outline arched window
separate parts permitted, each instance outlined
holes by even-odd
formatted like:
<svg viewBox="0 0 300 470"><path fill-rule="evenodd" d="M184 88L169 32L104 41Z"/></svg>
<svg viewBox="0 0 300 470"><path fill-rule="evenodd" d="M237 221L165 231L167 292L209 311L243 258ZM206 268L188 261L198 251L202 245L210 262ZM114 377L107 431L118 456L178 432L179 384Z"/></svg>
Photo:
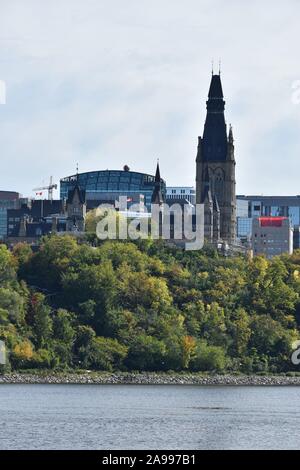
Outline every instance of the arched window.
<svg viewBox="0 0 300 470"><path fill-rule="evenodd" d="M214 176L213 180L214 182L214 192L219 202L221 202L224 198L224 173L222 169L221 168L217 168L214 172Z"/></svg>

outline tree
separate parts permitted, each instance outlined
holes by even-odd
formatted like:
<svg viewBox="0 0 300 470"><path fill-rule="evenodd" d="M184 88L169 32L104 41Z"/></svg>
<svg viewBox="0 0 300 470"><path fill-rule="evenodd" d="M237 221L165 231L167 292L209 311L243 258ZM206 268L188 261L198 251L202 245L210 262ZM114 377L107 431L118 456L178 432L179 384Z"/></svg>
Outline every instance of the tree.
<svg viewBox="0 0 300 470"><path fill-rule="evenodd" d="M130 309L135 309L140 305L146 308L150 308L156 310L161 310L171 305L172 299L166 281L163 279L148 275L142 272L140 273L132 272L127 265L123 265L118 271L117 273L119 280L118 288L119 294L119 302L122 302L122 307Z"/></svg>
<svg viewBox="0 0 300 470"><path fill-rule="evenodd" d="M232 317L230 324L230 328L233 342L233 353L240 357L246 355L249 341L251 336L250 318L247 313L243 308L239 308L233 312Z"/></svg>
<svg viewBox="0 0 300 470"><path fill-rule="evenodd" d="M226 357L224 349L220 347L216 346L208 346L204 341L199 341L196 348L194 357L191 364L192 369L198 371L221 371L225 369L226 365Z"/></svg>
<svg viewBox="0 0 300 470"><path fill-rule="evenodd" d="M129 345L128 357L125 363L130 369L143 370L159 370L163 367L164 363L164 359L166 352L166 347L163 341L161 341L151 336L141 333L133 337L130 342Z"/></svg>
<svg viewBox="0 0 300 470"><path fill-rule="evenodd" d="M255 315L251 323L252 333L250 343L250 347L254 348L261 355L265 354L272 356L276 356L282 353L288 355L291 349L291 344L293 340L297 339L296 337L297 333L293 330L288 331L284 329L280 323L272 318L268 315Z"/></svg>
<svg viewBox="0 0 300 470"><path fill-rule="evenodd" d="M33 358L34 352L33 346L29 340L25 339L14 346L10 356L10 359L14 367L17 368L28 367L29 364L32 358Z"/></svg>
<svg viewBox="0 0 300 470"><path fill-rule="evenodd" d="M203 316L200 336L206 339L208 343L213 345L222 346L227 344L227 327L226 325L224 309L218 305L218 303L214 302L211 304L207 304L206 307L205 312Z"/></svg>
<svg viewBox="0 0 300 470"><path fill-rule="evenodd" d="M52 334L52 328L53 324L51 316L51 308L45 304L45 298L42 294L38 293L33 295L31 302L32 313L33 319L33 330L36 344L38 348L44 348L46 345Z"/></svg>
<svg viewBox="0 0 300 470"><path fill-rule="evenodd" d="M13 254L15 258L18 263L19 267L24 265L28 263L33 254L31 247L26 243L17 243L13 248Z"/></svg>
<svg viewBox="0 0 300 470"><path fill-rule="evenodd" d="M184 336L182 340L183 354L183 360L182 365L184 369L188 368L191 361L194 356L196 348L196 339L190 336Z"/></svg>
<svg viewBox="0 0 300 470"><path fill-rule="evenodd" d="M34 353L31 360L31 367L36 368L47 368L51 367L56 364L52 354L50 350L44 349L40 349L35 352Z"/></svg>
<svg viewBox="0 0 300 470"><path fill-rule="evenodd" d="M49 292L57 292L61 290L61 283L62 275L70 265L78 250L80 249L75 238L68 235L52 235L43 238L39 251L32 256L27 263L20 265L20 269L24 278L30 285L38 287L40 289L45 289Z"/></svg>
<svg viewBox="0 0 300 470"><path fill-rule="evenodd" d="M90 365L90 355L91 353L93 340L95 339L96 335L95 331L89 326L85 326L79 325L76 331L76 336L74 346L74 361L79 365L87 369Z"/></svg>
<svg viewBox="0 0 300 470"><path fill-rule="evenodd" d="M115 339L101 337L97 337L92 340L91 348L89 356L89 360L91 367L96 369L112 371L114 369L119 369L122 367L124 359L126 358L128 348L126 346L122 345Z"/></svg>
<svg viewBox="0 0 300 470"><path fill-rule="evenodd" d="M63 276L63 290L64 302L66 306L76 313L78 311L89 317L87 322L95 329L98 334L102 334L106 320L106 313L110 308L114 306L116 294L116 277L110 261L105 261L99 265L85 266L77 272L71 270Z"/></svg>
<svg viewBox="0 0 300 470"><path fill-rule="evenodd" d="M3 312L0 315L0 323L2 318L4 322L6 321L20 325L24 324L24 322L26 299L21 297L21 295L16 291L9 288L0 288L0 312Z"/></svg>
<svg viewBox="0 0 300 470"><path fill-rule="evenodd" d="M1 244L0 245L0 287L1 285L5 286L7 282L15 280L16 276L16 263L12 255L8 250L5 245Z"/></svg>
<svg viewBox="0 0 300 470"><path fill-rule="evenodd" d="M55 338L63 341L68 344L73 342L75 335L75 330L72 325L74 318L72 314L66 310L62 309L58 309L58 310L53 320L53 334Z"/></svg>

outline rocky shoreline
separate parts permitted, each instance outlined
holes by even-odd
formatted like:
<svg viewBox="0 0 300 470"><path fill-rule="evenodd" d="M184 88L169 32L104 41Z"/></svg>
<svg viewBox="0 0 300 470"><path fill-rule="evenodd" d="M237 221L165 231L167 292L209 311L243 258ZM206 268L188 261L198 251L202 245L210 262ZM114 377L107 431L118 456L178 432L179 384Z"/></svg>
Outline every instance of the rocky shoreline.
<svg viewBox="0 0 300 470"><path fill-rule="evenodd" d="M144 373L79 373L41 374L10 373L12 374L0 375L0 384L89 384L99 384L103 385L120 384L157 385L199 385L204 386L217 385L240 386L286 386L291 385L300 386L300 376L295 377L291 376L285 376L229 375L176 374Z"/></svg>

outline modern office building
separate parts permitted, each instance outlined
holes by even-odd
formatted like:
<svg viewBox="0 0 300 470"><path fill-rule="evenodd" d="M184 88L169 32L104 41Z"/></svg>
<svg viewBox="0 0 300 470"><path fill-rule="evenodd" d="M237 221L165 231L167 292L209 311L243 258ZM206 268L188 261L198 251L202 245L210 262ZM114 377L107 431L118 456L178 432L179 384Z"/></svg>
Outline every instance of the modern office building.
<svg viewBox="0 0 300 470"><path fill-rule="evenodd" d="M68 195L69 190L73 190L77 182L81 190L85 190L87 205L88 209L93 203L95 207L99 203L116 199L121 196L127 196L128 199L138 203L143 199L146 207L150 212L152 195L155 188L155 176L143 173L130 171L126 165L123 170L105 170L82 173L64 178L60 180L60 196L62 200L66 200ZM161 190L164 197L166 193L166 182L161 178Z"/></svg>
<svg viewBox="0 0 300 470"><path fill-rule="evenodd" d="M0 240L2 240L6 237L7 233L7 210L10 209L17 209L20 205L20 197L21 197L19 193L11 191L0 191Z"/></svg>
<svg viewBox="0 0 300 470"><path fill-rule="evenodd" d="M293 231L289 217L275 216L266 216L264 217L258 217L253 219L252 226L252 245L253 255L264 255L268 258L283 254L283 253L292 254L293 250Z"/></svg>
<svg viewBox="0 0 300 470"><path fill-rule="evenodd" d="M175 200L181 199L189 201L192 205L196 203L196 191L194 187L184 186L173 186L171 187L167 187L166 190L166 200L172 202L172 199Z"/></svg>
<svg viewBox="0 0 300 470"><path fill-rule="evenodd" d="M252 219L259 217L288 217L293 228L295 228L300 225L300 195L292 196L281 196L237 195L237 235L238 239L242 240L247 238L250 239L252 234Z"/></svg>
<svg viewBox="0 0 300 470"><path fill-rule="evenodd" d="M237 239L239 242L246 243L250 242L252 230L252 219L249 215L249 203L247 200L243 200L237 199L236 202L237 229Z"/></svg>
<svg viewBox="0 0 300 470"><path fill-rule="evenodd" d="M242 200L237 198L236 203L236 214L237 218L240 217L248 217L249 215L249 207L248 209L249 204L247 200Z"/></svg>
<svg viewBox="0 0 300 470"><path fill-rule="evenodd" d="M277 216L286 217L290 218L292 225L300 225L300 195L292 196L261 196L257 195L253 196L242 195L238 195L237 198L238 201L248 201L248 216L254 218L252 217L265 216Z"/></svg>

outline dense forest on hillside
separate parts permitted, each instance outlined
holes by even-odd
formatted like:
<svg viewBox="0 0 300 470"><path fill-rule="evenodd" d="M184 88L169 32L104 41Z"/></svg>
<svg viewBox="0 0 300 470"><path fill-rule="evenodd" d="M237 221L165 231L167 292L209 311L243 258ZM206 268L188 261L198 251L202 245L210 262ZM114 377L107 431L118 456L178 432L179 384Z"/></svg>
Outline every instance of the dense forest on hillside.
<svg viewBox="0 0 300 470"><path fill-rule="evenodd" d="M258 256L252 260L241 257L224 258L209 248L193 252L186 252L160 241L143 240L135 242L105 241L95 247L87 242L80 243L68 235L43 238L40 250L34 253L28 245L19 243L11 253L4 245L0 245L0 339L4 340L8 351L9 361L2 371L30 369L48 369L59 370L82 369L97 370L202 371L281 372L297 370L291 363L292 342L299 338L300 310L300 252L268 260Z"/></svg>

